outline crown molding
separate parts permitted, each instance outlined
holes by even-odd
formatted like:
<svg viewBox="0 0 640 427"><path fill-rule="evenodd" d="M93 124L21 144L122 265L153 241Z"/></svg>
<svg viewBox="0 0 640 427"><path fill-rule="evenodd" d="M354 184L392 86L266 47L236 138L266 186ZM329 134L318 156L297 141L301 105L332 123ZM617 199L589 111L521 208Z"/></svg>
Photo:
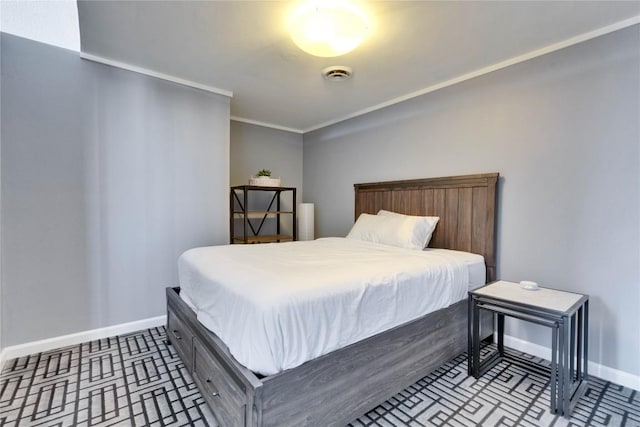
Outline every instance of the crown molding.
<svg viewBox="0 0 640 427"><path fill-rule="evenodd" d="M424 88L383 102L347 115L303 129L299 129L235 116L230 116L231 120L299 134L303 134L323 128L418 97L468 80L560 50L634 25L640 24L640 15L632 17L597 29L508 59ZM202 84L117 61L81 52L80 57L84 59L127 70L202 90L231 98L233 96L233 92Z"/></svg>
<svg viewBox="0 0 640 427"><path fill-rule="evenodd" d="M191 87L231 98L233 97L233 92L202 84L170 75L161 73L151 70L129 64L82 52L80 52L80 57L83 59L126 70L152 77Z"/></svg>
<svg viewBox="0 0 640 427"><path fill-rule="evenodd" d="M517 64L590 40L640 23L640 14L631 18L624 20L615 23L532 51L471 72L430 86L358 111L334 120L329 121L304 129L303 133L310 132L378 110L444 88Z"/></svg>
<svg viewBox="0 0 640 427"><path fill-rule="evenodd" d="M303 134L304 132L303 130L284 126L282 126L265 122L248 119L236 116L231 116L230 119L234 121L265 127L275 129L299 134Z"/></svg>

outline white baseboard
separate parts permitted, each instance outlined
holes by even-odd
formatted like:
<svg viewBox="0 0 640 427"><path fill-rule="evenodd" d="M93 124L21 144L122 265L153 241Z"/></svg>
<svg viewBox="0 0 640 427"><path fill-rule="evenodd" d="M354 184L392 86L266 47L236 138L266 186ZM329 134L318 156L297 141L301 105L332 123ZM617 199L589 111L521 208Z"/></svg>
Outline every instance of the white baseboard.
<svg viewBox="0 0 640 427"><path fill-rule="evenodd" d="M166 324L166 315L140 320L97 329L56 337L28 343L6 347L0 353L0 371L4 365L4 361L28 355L47 351L94 340L125 334Z"/></svg>
<svg viewBox="0 0 640 427"><path fill-rule="evenodd" d="M152 318L71 334L5 348L0 351L0 371L6 360L77 344L85 342L133 332L166 324L166 315ZM590 375L636 390L640 391L640 376L635 375L615 369L590 361L588 366ZM548 360L552 357L550 348L519 339L505 334L504 341L505 346Z"/></svg>
<svg viewBox="0 0 640 427"><path fill-rule="evenodd" d="M635 390L640 391L640 376L635 375L612 368L590 361L588 363L589 375L597 377ZM511 336L505 335L504 340L505 346L548 360L551 360L551 349L547 347L536 344Z"/></svg>

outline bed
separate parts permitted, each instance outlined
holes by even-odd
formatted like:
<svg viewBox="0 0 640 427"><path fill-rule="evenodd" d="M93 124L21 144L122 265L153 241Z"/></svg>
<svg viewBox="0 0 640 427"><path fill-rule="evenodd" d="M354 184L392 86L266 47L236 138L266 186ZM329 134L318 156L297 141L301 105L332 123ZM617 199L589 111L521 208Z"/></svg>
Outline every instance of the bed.
<svg viewBox="0 0 640 427"><path fill-rule="evenodd" d="M188 304L179 296L180 288L167 288L167 336L222 426L343 426L389 398L466 349L466 299L310 360L298 366L268 375L259 375L236 360L225 343L201 324ZM495 235L497 173L363 184L355 184L355 218L364 213L375 214L381 209L412 215L438 215L440 219L431 239L430 247L465 251L482 255L485 260L487 281L495 280ZM490 335L492 330L490 322L484 324L483 336Z"/></svg>

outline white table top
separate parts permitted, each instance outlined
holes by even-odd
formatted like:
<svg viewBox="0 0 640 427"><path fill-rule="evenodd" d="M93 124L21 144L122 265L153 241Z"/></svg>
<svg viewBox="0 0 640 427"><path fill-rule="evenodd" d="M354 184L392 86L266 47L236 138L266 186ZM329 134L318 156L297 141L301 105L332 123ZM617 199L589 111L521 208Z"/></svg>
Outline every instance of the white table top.
<svg viewBox="0 0 640 427"><path fill-rule="evenodd" d="M504 281L498 281L473 291L472 293L514 302L565 313L581 299L584 295L540 287L536 290L529 290L523 289L519 283Z"/></svg>

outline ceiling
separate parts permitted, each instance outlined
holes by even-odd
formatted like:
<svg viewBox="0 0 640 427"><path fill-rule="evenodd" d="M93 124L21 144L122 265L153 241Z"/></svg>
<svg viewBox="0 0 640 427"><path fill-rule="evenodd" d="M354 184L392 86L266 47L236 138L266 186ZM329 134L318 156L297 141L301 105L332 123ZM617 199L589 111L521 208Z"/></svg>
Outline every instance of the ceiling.
<svg viewBox="0 0 640 427"><path fill-rule="evenodd" d="M496 64L503 65L541 53L540 49L552 50L595 35L640 22L640 2L584 1L478 2L372 1L361 3L371 18L371 34L356 51L334 58L320 58L309 55L298 49L288 36L285 25L287 15L297 2L281 1L78 1L81 47L83 53L168 75L233 93L231 115L242 120L253 121L301 132L312 130L486 71ZM333 64L353 67L353 79L337 83L324 80L320 74L322 69Z"/></svg>

